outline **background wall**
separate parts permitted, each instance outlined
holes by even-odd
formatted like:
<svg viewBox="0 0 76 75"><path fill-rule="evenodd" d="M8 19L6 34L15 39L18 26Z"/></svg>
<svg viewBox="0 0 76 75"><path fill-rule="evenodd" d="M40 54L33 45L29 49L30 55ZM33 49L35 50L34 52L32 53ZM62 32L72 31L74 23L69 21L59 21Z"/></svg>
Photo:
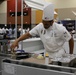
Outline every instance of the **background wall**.
<svg viewBox="0 0 76 75"><path fill-rule="evenodd" d="M36 16L35 18L36 14L35 9L30 10L32 11L31 14L31 21L32 27L31 25L32 29L35 25L36 19Z"/></svg>
<svg viewBox="0 0 76 75"><path fill-rule="evenodd" d="M3 1L1 2L0 3L0 24L6 24L7 20L6 22L7 18L7 14L6 16L7 12L7 1Z"/></svg>
<svg viewBox="0 0 76 75"><path fill-rule="evenodd" d="M60 8L75 8L76 6L76 0L45 0L45 1L54 3L55 4L55 8L59 9Z"/></svg>
<svg viewBox="0 0 76 75"><path fill-rule="evenodd" d="M75 20L75 15L71 12L74 11L76 12L76 0L45 0L45 1L54 3L55 7L55 9L58 9L58 20L63 20L67 18L69 18L73 20Z"/></svg>
<svg viewBox="0 0 76 75"><path fill-rule="evenodd" d="M71 11L72 11L72 10L76 12L76 0L45 0L45 1L54 3L55 7L55 9L58 9L58 19L61 20L65 19L66 18L70 18L74 20L75 18L75 17ZM6 24L6 21L7 17L6 19L7 9L7 1L4 1L0 3L0 24ZM35 14L36 16L36 10L32 10L31 14L32 12L31 18L32 16L31 21L31 23L33 24L37 24L34 22L36 22L35 18L36 20Z"/></svg>
<svg viewBox="0 0 76 75"><path fill-rule="evenodd" d="M11 12L15 13L15 0L10 0L6 1L7 0L3 1L0 1L0 25L2 28L5 24L10 27L12 24L13 28L15 24L15 16L13 16L9 13L13 13ZM23 26L24 28L27 27L31 28L30 24L31 26L31 8L24 8L23 11L24 11L23 22L24 25ZM18 0L18 5L17 3L18 6L17 11L20 12L21 12L21 0ZM19 24L20 26L21 22L21 15L20 15L17 17L18 21L17 19L17 24ZM27 15L25 17L25 15L27 11ZM15 14L14 13L14 15L15 15Z"/></svg>
<svg viewBox="0 0 76 75"><path fill-rule="evenodd" d="M7 24L10 24L10 22L13 24L15 24L15 8L16 4L15 6L15 0L10 0L8 1L7 2ZM25 12L25 15L27 11L27 15L25 16L23 16L23 21L24 19L23 24L30 24L31 22L31 8L27 8L23 9L23 12ZM22 13L21 12L21 0L18 0L17 3L17 12ZM17 15L18 22L17 20L17 24L21 24L21 14L18 16ZM10 15L11 12L12 14L13 12L14 16ZM19 13L17 13L17 14L18 14Z"/></svg>
<svg viewBox="0 0 76 75"><path fill-rule="evenodd" d="M70 18L68 19L75 20L75 15L71 12L74 11L76 12L76 8L60 8L62 9L58 9L58 19L60 20L64 20Z"/></svg>

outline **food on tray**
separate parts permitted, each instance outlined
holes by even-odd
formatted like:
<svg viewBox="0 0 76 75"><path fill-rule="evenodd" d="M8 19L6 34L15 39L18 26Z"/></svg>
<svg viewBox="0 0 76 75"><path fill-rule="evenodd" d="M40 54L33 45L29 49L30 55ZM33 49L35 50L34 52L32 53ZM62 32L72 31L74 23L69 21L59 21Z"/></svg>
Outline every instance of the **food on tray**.
<svg viewBox="0 0 76 75"><path fill-rule="evenodd" d="M37 59L43 59L44 57L43 58L42 54L39 54L37 57Z"/></svg>

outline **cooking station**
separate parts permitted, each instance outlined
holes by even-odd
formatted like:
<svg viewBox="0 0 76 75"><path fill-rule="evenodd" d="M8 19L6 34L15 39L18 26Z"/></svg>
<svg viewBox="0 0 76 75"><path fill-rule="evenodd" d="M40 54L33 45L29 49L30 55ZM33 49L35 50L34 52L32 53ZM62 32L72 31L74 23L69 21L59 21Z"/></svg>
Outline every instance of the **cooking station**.
<svg viewBox="0 0 76 75"><path fill-rule="evenodd" d="M38 59L32 56L31 57L24 59L19 60L13 59L7 58L9 59L4 59L2 65L2 75L76 75L76 68L64 66L56 65L52 64L52 62L50 62L47 66L45 63L45 59Z"/></svg>
<svg viewBox="0 0 76 75"><path fill-rule="evenodd" d="M43 57L44 55L44 51L46 50L44 50L41 42L40 39L36 40L38 39L32 40L34 39L29 40L31 39L27 40L24 42L23 42L26 47L24 48L25 52L25 53L20 52L22 53L17 52L19 53L17 54L16 54L15 58L11 58L11 54L5 54L10 56L9 57L5 56L6 58L5 57L2 61L1 67L2 65L2 71L1 69L2 75L76 75L76 69L74 65L73 66L73 62L70 61L73 61L71 60L76 61L76 55L74 54L71 55L67 53L61 58L49 59L49 61L48 65L46 64L45 63L45 58L40 59L36 57L40 56L39 55L40 53ZM28 47L27 45L28 43Z"/></svg>

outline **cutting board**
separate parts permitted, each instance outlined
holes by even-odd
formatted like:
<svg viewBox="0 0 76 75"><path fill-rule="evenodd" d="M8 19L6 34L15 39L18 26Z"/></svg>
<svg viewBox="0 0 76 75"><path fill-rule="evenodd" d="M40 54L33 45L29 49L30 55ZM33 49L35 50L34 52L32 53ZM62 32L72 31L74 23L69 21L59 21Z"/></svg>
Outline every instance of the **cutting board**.
<svg viewBox="0 0 76 75"><path fill-rule="evenodd" d="M34 56L26 59L22 59L22 61L27 62L39 64L45 64L45 58L41 59L39 59L38 60L37 55ZM49 58L49 63L51 63L51 60Z"/></svg>

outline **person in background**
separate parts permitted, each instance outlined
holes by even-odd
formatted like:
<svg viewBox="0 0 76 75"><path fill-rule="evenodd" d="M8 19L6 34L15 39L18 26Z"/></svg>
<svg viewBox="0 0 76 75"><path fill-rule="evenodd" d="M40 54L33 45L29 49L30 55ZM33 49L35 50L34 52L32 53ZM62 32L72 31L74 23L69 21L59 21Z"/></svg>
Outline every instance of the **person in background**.
<svg viewBox="0 0 76 75"><path fill-rule="evenodd" d="M26 32L29 32L30 28L28 27L26 30Z"/></svg>
<svg viewBox="0 0 76 75"><path fill-rule="evenodd" d="M22 26L18 25L17 30L17 38L19 38L21 34L21 27Z"/></svg>
<svg viewBox="0 0 76 75"><path fill-rule="evenodd" d="M39 35L46 51L47 52L48 52L50 58L61 57L65 54L65 51L63 47L64 44L67 40L69 43L69 53L72 54L73 54L74 43L73 39L71 35L67 30L62 24L58 24L55 22L54 21L54 4L50 3L48 3L44 5L43 12L42 23L40 23L28 32L23 35L22 35L17 39L15 40L11 46L12 51L15 47L18 47L18 43L21 41L26 39L32 36Z"/></svg>
<svg viewBox="0 0 76 75"><path fill-rule="evenodd" d="M2 33L5 34L6 33L6 29L3 27L2 29Z"/></svg>
<svg viewBox="0 0 76 75"><path fill-rule="evenodd" d="M11 26L8 30L10 35L10 38L12 38L12 30Z"/></svg>
<svg viewBox="0 0 76 75"><path fill-rule="evenodd" d="M2 38L4 37L2 32L2 28L0 28L0 39L4 39Z"/></svg>
<svg viewBox="0 0 76 75"><path fill-rule="evenodd" d="M14 28L13 31L13 37L16 38L16 28Z"/></svg>
<svg viewBox="0 0 76 75"><path fill-rule="evenodd" d="M6 27L5 30L8 31L10 30Z"/></svg>
<svg viewBox="0 0 76 75"><path fill-rule="evenodd" d="M4 39L10 39L10 36L9 31L6 31L6 34L4 35Z"/></svg>
<svg viewBox="0 0 76 75"><path fill-rule="evenodd" d="M2 29L0 27L0 34L2 34Z"/></svg>

